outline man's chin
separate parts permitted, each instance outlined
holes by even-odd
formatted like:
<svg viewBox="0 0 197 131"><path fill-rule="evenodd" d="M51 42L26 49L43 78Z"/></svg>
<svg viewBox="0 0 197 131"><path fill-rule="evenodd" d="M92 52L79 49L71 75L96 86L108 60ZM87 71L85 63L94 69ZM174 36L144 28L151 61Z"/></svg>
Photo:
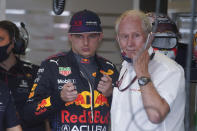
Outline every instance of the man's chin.
<svg viewBox="0 0 197 131"><path fill-rule="evenodd" d="M88 58L92 56L94 56L89 53L83 53L82 56L86 57L84 58Z"/></svg>
<svg viewBox="0 0 197 131"><path fill-rule="evenodd" d="M135 54L133 53L128 53L127 56L128 58L133 59L133 58Z"/></svg>

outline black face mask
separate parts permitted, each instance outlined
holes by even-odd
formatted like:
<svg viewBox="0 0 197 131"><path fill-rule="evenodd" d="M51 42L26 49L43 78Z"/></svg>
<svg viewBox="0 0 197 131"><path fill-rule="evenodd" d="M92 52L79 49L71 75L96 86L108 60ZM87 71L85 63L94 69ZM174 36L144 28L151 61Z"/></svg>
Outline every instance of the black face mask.
<svg viewBox="0 0 197 131"><path fill-rule="evenodd" d="M0 62L2 62L8 58L10 53L8 55L7 50L10 45L10 42L9 44L4 46L0 47Z"/></svg>

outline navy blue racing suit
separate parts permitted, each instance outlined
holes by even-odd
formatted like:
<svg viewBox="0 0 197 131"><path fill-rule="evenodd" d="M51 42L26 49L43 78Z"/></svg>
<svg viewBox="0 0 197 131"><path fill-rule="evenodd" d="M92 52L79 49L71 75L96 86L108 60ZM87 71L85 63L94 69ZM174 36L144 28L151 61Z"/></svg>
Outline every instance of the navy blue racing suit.
<svg viewBox="0 0 197 131"><path fill-rule="evenodd" d="M96 55L95 56L97 67L97 71L92 73L95 78L95 82L94 87L91 83L84 75L82 71L81 71L72 51L68 52L63 52L46 60L47 61L42 62L41 66L38 71L38 74L30 94L28 100L24 109L25 110L25 120L30 121L41 120L46 118L50 119L51 125L53 131L70 131L74 130L83 131L99 131L101 130L108 131L108 127L110 116L111 97L105 97L102 93L97 90L98 83L103 75L109 75L112 79L114 85L118 78L118 72L113 64L109 61L103 58ZM70 102L64 102L60 97L60 92L64 84L69 83L67 82L72 82L75 86L78 93L77 97L74 101Z"/></svg>

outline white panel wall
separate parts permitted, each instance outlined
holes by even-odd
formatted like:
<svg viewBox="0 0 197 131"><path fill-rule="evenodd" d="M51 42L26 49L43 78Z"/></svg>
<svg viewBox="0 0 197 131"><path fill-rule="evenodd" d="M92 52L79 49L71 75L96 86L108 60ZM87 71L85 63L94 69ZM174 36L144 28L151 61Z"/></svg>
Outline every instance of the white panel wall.
<svg viewBox="0 0 197 131"><path fill-rule="evenodd" d="M5 0L0 0L0 20L4 20L5 19L5 15L6 1Z"/></svg>
<svg viewBox="0 0 197 131"><path fill-rule="evenodd" d="M24 59L31 61L32 63L39 64L43 60L49 56L60 51L66 50L67 52L70 48L69 43L67 37L67 29L54 28L54 24L67 23L67 25L70 19L70 16L53 16L49 15L49 11L52 11L52 0L6 0L6 8L9 9L25 9L28 13L24 15L19 15L7 14L6 17L8 19L17 22L22 21L25 23L31 37L30 38L29 48L27 53ZM65 10L71 11L73 13L79 10L85 9L89 9L94 11L98 13L101 18L104 34L104 39L101 46L98 50L99 54L108 58L117 65L120 66L121 61L119 47L115 40L114 23L117 17L124 11L130 9L138 9L139 5L139 0L66 0ZM190 11L190 1L186 0L169 0L168 3L169 11L173 12L174 11ZM0 0L0 2L5 1L5 0ZM0 9L3 10L2 6Z"/></svg>
<svg viewBox="0 0 197 131"><path fill-rule="evenodd" d="M24 59L36 64L40 64L42 60L46 58L51 55L61 51L69 51L70 47L67 37L67 29L53 28L54 24L67 23L67 25L70 19L70 16L53 16L49 15L49 11L52 11L52 0L6 0L7 4L7 9L25 9L28 13L24 15L19 15L7 14L8 19L14 21L23 21L26 25L29 31L30 36L30 42L28 47L28 51ZM98 13L101 19L104 33L104 38L100 47L98 50L98 54L105 57L109 59L113 62L118 66L120 66L121 61L119 47L115 40L114 23L117 17L124 11L133 8L132 0L66 0L65 10L69 11L73 13L80 10L87 9L92 10Z"/></svg>

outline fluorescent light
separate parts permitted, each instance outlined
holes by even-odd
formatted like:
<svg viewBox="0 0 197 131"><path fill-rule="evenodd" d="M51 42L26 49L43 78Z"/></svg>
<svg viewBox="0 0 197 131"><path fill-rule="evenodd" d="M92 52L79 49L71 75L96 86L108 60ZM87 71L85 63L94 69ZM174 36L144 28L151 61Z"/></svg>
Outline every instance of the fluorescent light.
<svg viewBox="0 0 197 131"><path fill-rule="evenodd" d="M26 11L25 10L17 9L6 9L6 14L14 14L21 15L26 14Z"/></svg>
<svg viewBox="0 0 197 131"><path fill-rule="evenodd" d="M57 23L59 24L54 24L54 27L57 28L68 29L69 28L69 24L65 23Z"/></svg>
<svg viewBox="0 0 197 131"><path fill-rule="evenodd" d="M70 11L63 11L61 15L58 16L70 16L71 15ZM50 13L50 15L56 16L55 15L55 14L52 10Z"/></svg>
<svg viewBox="0 0 197 131"><path fill-rule="evenodd" d="M182 33L189 34L190 34L191 30L190 32L190 29L184 28L180 28L179 31L182 35ZM197 29L195 29L194 28L193 33L196 33L197 31Z"/></svg>

